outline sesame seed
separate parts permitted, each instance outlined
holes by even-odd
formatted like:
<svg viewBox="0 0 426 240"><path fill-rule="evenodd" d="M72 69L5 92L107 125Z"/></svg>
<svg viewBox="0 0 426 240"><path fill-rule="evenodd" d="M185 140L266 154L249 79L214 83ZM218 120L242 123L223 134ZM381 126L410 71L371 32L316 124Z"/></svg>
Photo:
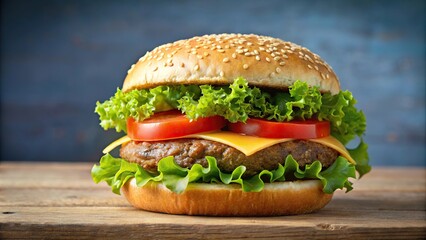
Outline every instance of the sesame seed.
<svg viewBox="0 0 426 240"><path fill-rule="evenodd" d="M328 80L329 78L329 74L327 72L326 77Z"/></svg>
<svg viewBox="0 0 426 240"><path fill-rule="evenodd" d="M258 50L254 50L254 54L257 55L259 54Z"/></svg>
<svg viewBox="0 0 426 240"><path fill-rule="evenodd" d="M285 65L285 62L280 62L279 65L281 66Z"/></svg>
<svg viewBox="0 0 426 240"><path fill-rule="evenodd" d="M229 62L229 58L224 58L223 61L225 63Z"/></svg>
<svg viewBox="0 0 426 240"><path fill-rule="evenodd" d="M312 66L308 64L307 67L311 69L312 69Z"/></svg>
<svg viewBox="0 0 426 240"><path fill-rule="evenodd" d="M201 55L197 55L197 58L202 59L203 59L203 56Z"/></svg>
<svg viewBox="0 0 426 240"><path fill-rule="evenodd" d="M170 67L172 67L174 64L171 62L170 61L167 65Z"/></svg>
<svg viewBox="0 0 426 240"><path fill-rule="evenodd" d="M265 48L263 47L259 47L259 50L264 51L265 51Z"/></svg>
<svg viewBox="0 0 426 240"><path fill-rule="evenodd" d="M284 54L281 56L286 59L288 59L288 56Z"/></svg>
<svg viewBox="0 0 426 240"><path fill-rule="evenodd" d="M224 72L222 70L220 73L221 78L222 77L224 77Z"/></svg>
<svg viewBox="0 0 426 240"><path fill-rule="evenodd" d="M252 54L249 52L247 52L243 55L247 56L251 56Z"/></svg>
<svg viewBox="0 0 426 240"><path fill-rule="evenodd" d="M321 75L322 79L326 80L325 79L325 76L322 72Z"/></svg>
<svg viewBox="0 0 426 240"><path fill-rule="evenodd" d="M293 54L294 52L290 50L287 50L288 53Z"/></svg>
<svg viewBox="0 0 426 240"><path fill-rule="evenodd" d="M319 70L319 69L317 65L315 65L314 67L318 72Z"/></svg>
<svg viewBox="0 0 426 240"><path fill-rule="evenodd" d="M271 56L273 57L277 56L273 53L271 53Z"/></svg>
<svg viewBox="0 0 426 240"><path fill-rule="evenodd" d="M199 65L197 64L194 66L194 70L197 71L199 70Z"/></svg>
<svg viewBox="0 0 426 240"><path fill-rule="evenodd" d="M281 58L277 56L277 57L274 58L275 61L277 61L281 59Z"/></svg>
<svg viewBox="0 0 426 240"><path fill-rule="evenodd" d="M270 59L267 57L264 59L268 62L270 62Z"/></svg>
<svg viewBox="0 0 426 240"><path fill-rule="evenodd" d="M243 69L248 69L249 65L248 67L248 64L244 64L243 67Z"/></svg>
<svg viewBox="0 0 426 240"><path fill-rule="evenodd" d="M249 51L246 47L246 49L243 49L244 53L247 53Z"/></svg>
<svg viewBox="0 0 426 240"><path fill-rule="evenodd" d="M277 74L278 73L282 72L281 71L281 70L278 66L276 69Z"/></svg>
<svg viewBox="0 0 426 240"><path fill-rule="evenodd" d="M224 53L226 51L222 49L218 49L217 51L221 53Z"/></svg>
<svg viewBox="0 0 426 240"><path fill-rule="evenodd" d="M209 56L209 53L208 52L204 52L203 56L204 54L204 58L205 57Z"/></svg>
<svg viewBox="0 0 426 240"><path fill-rule="evenodd" d="M255 59L258 61L262 60L261 59L260 56L256 55Z"/></svg>
<svg viewBox="0 0 426 240"><path fill-rule="evenodd" d="M232 56L232 58L236 59L237 56L236 53L233 53Z"/></svg>

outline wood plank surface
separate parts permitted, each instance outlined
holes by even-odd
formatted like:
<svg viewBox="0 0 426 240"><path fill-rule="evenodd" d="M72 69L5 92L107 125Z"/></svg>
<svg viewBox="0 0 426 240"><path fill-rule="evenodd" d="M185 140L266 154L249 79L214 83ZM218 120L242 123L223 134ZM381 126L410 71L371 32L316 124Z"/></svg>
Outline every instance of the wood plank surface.
<svg viewBox="0 0 426 240"><path fill-rule="evenodd" d="M90 175L91 164L83 163L7 163L0 163L0 239L18 239L33 238L56 239L92 239L96 238L109 239L127 238L150 239L223 239L260 238L281 239L285 237L297 239L326 239L330 238L341 239L424 239L426 235L426 170L411 168L376 168L362 179L354 182L354 190L347 194L341 191L337 191L331 203L317 213L294 216L270 217L249 217L241 218L186 216L153 213L134 209L126 201L123 197L113 194L105 183L97 185L92 182Z"/></svg>

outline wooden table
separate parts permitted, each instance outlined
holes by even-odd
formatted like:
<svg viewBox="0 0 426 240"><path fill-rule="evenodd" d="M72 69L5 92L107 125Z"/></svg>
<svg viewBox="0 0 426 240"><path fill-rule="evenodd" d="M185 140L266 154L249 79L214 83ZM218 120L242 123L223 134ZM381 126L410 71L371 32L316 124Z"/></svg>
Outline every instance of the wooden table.
<svg viewBox="0 0 426 240"><path fill-rule="evenodd" d="M200 217L160 214L137 210L130 207L123 197L113 194L105 183L97 185L92 182L90 175L91 163L18 163L2 162L0 168L0 239L17 238L87 239L100 238L124 239L128 238L149 239L219 239L258 238L281 239L288 237L298 239L326 238L331 239L408 239L415 238L422 239L426 237L426 170L410 168L376 168L368 175L354 184L355 190L347 194L341 191L336 192L332 202L318 213L295 216L248 218Z"/></svg>

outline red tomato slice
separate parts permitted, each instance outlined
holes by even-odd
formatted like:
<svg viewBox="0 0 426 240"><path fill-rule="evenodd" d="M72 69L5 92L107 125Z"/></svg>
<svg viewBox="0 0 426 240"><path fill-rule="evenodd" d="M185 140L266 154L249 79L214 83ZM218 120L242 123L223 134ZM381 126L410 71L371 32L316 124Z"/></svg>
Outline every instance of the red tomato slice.
<svg viewBox="0 0 426 240"><path fill-rule="evenodd" d="M229 130L234 132L248 135L261 137L268 138L286 138L307 139L320 138L325 137L330 135L330 123L326 121L310 120L302 121L280 122L266 120L254 118L251 118L245 123L240 122L228 124Z"/></svg>
<svg viewBox="0 0 426 240"><path fill-rule="evenodd" d="M201 118L192 121L179 111L175 110L171 110L154 114L153 116L139 123L132 118L127 119L127 134L132 140L139 141L156 141L176 138L192 134L217 130L223 128L226 124L226 120L222 117L216 116Z"/></svg>

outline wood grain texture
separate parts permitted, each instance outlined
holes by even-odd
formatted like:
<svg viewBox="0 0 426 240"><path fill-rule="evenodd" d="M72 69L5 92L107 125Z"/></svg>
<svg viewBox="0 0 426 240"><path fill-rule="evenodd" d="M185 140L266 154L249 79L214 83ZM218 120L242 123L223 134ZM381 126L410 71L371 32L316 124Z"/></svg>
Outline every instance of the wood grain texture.
<svg viewBox="0 0 426 240"><path fill-rule="evenodd" d="M426 235L426 170L409 168L377 168L362 179L354 183L355 190L347 194L338 190L330 204L317 213L296 216L249 218L198 217L161 214L142 211L132 208L123 197L112 194L108 186L104 184L95 185L90 178L91 164L1 163L0 168L0 239L42 238L47 239L92 239L96 238L109 239L123 238L154 239L219 239L264 238L281 239L285 237L297 239L322 239L326 238L349 239L423 239Z"/></svg>

